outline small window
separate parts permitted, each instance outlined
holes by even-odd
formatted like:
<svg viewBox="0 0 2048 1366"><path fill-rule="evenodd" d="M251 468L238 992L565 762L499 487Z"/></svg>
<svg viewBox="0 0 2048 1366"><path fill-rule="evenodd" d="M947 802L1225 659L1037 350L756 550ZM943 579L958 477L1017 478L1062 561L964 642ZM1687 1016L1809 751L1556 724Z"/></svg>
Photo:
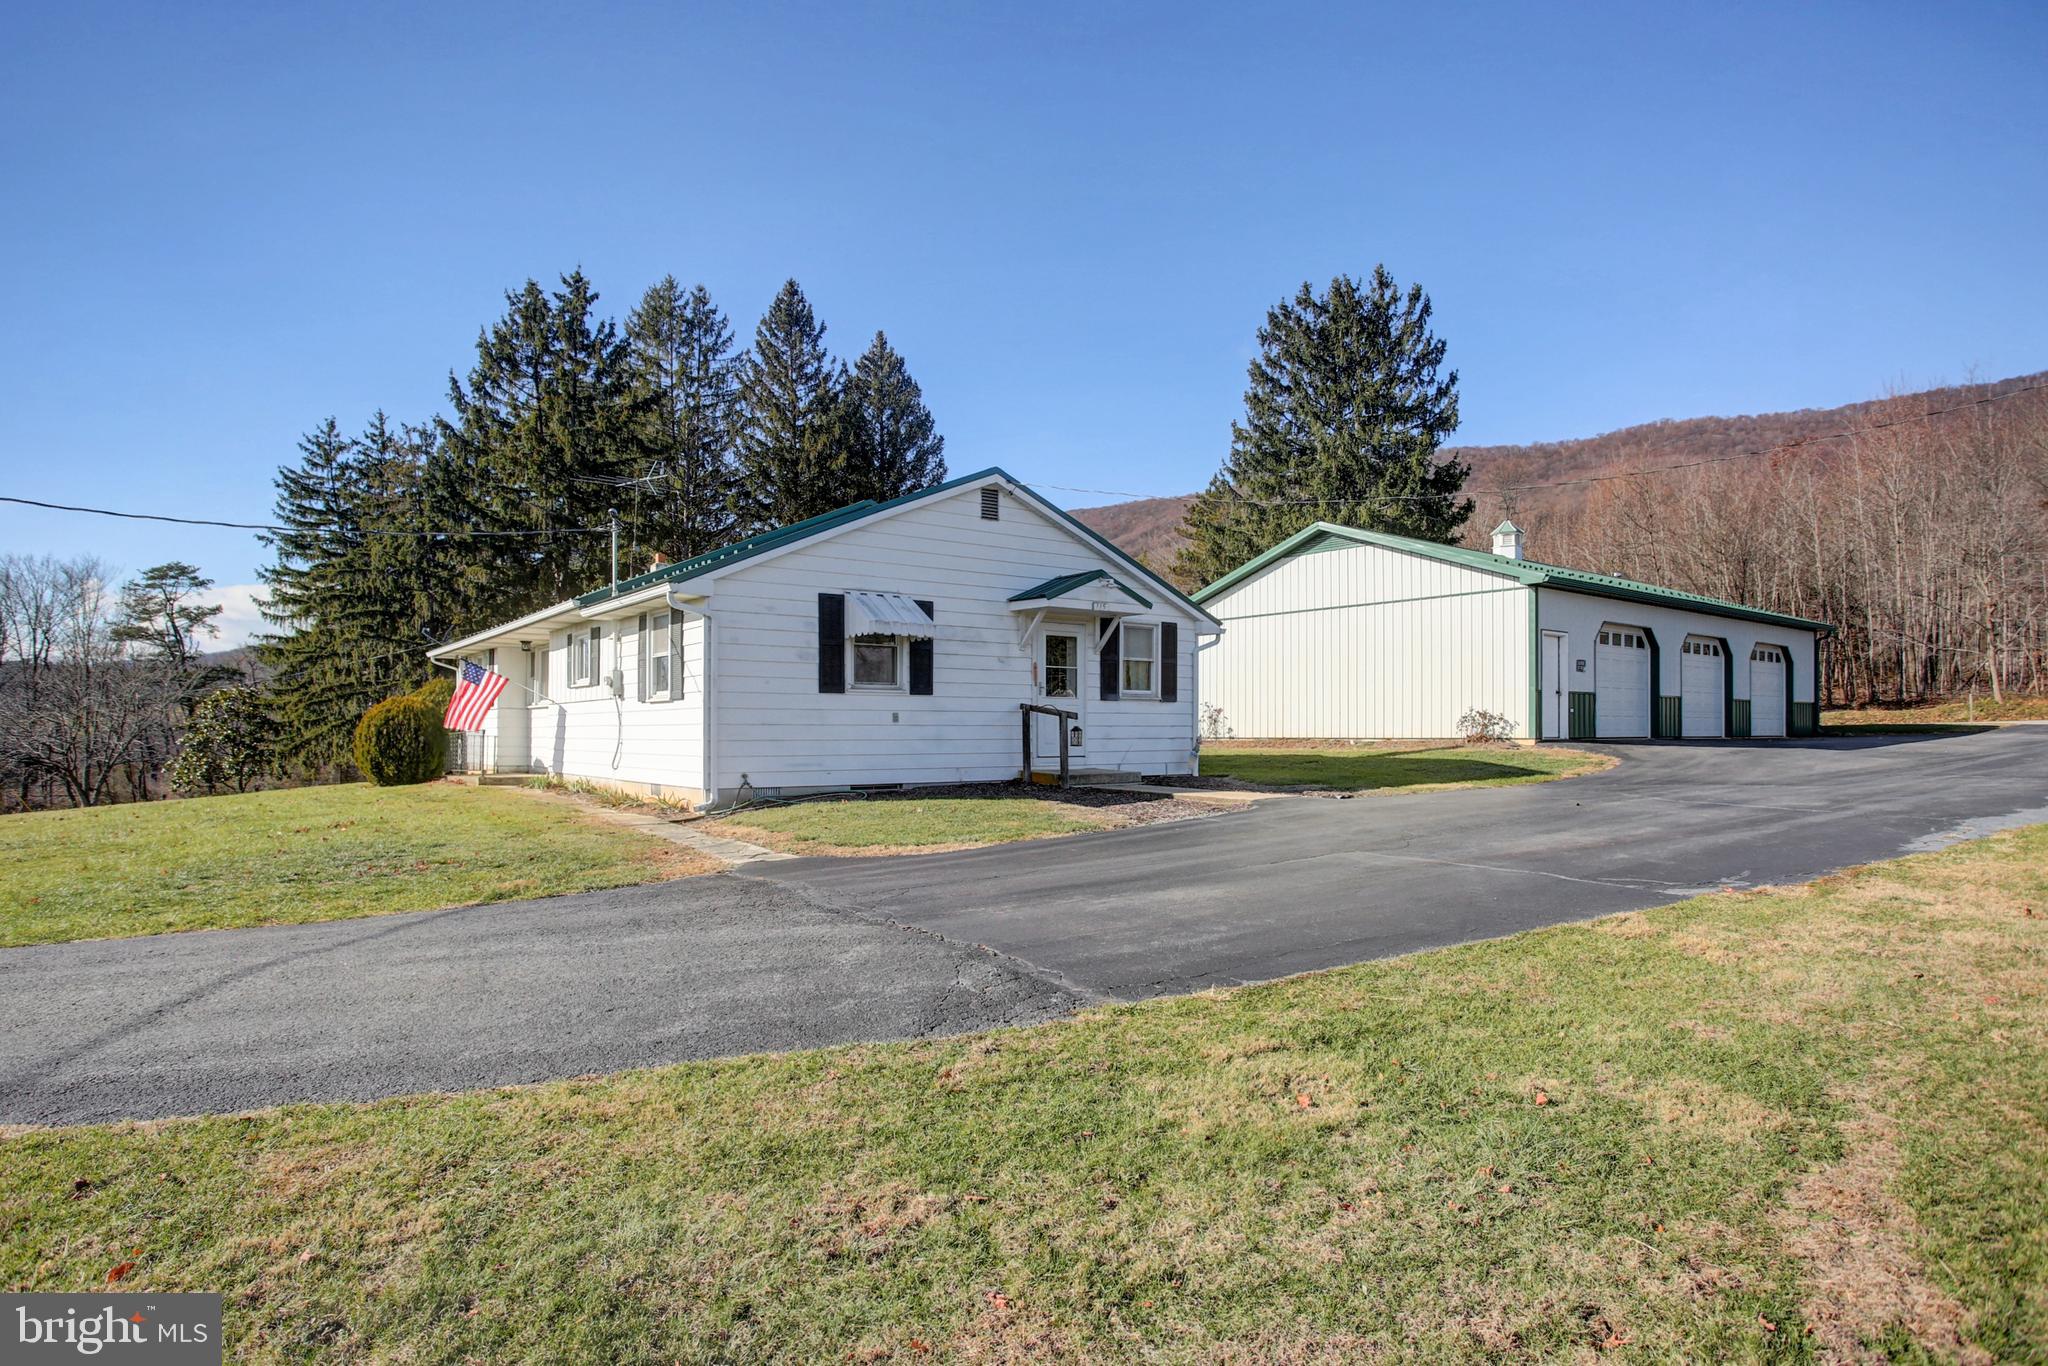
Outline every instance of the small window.
<svg viewBox="0 0 2048 1366"><path fill-rule="evenodd" d="M681 659L681 614L663 610L641 615L638 663L640 679L640 701L665 702L680 696Z"/></svg>
<svg viewBox="0 0 2048 1366"><path fill-rule="evenodd" d="M902 686L903 641L901 637L870 635L853 637L850 643L852 658L852 685L857 688L884 690L900 690Z"/></svg>
<svg viewBox="0 0 2048 1366"><path fill-rule="evenodd" d="M550 640L536 643L528 658L528 705L542 705L549 700L549 676Z"/></svg>
<svg viewBox="0 0 2048 1366"><path fill-rule="evenodd" d="M583 687L594 686L598 683L602 667L602 627L594 625L586 631L572 632L570 639L570 685Z"/></svg>
<svg viewBox="0 0 2048 1366"><path fill-rule="evenodd" d="M1122 628L1122 694L1150 695L1155 691L1156 626L1127 623Z"/></svg>
<svg viewBox="0 0 2048 1366"><path fill-rule="evenodd" d="M984 520L994 521L999 520L1000 507L999 498L999 490L992 485L980 489L980 517Z"/></svg>

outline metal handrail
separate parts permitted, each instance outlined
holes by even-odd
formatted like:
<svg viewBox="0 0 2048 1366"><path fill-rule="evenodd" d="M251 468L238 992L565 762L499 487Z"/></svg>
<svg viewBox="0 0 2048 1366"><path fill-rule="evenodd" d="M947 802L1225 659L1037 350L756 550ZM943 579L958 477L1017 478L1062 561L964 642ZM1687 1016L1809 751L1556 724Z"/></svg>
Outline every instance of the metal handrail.
<svg viewBox="0 0 2048 1366"><path fill-rule="evenodd" d="M1051 715L1061 719L1062 723L1057 727L1059 738L1059 787L1064 788L1069 785L1070 769L1070 733L1065 721L1078 721L1080 717L1078 712L1038 703L1022 702L1020 706L1022 739L1022 761L1021 780L1028 784L1032 779L1033 739L1031 718L1034 713Z"/></svg>

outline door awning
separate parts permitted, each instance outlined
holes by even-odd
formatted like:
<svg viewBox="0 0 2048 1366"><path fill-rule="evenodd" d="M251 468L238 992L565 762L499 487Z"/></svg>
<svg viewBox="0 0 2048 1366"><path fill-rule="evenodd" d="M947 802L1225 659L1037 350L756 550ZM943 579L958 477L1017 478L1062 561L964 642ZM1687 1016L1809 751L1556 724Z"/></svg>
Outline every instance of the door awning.
<svg viewBox="0 0 2048 1366"><path fill-rule="evenodd" d="M915 601L903 594L870 592L850 592L846 594L847 610L847 632L851 635L900 636L927 639L935 637L935 623Z"/></svg>

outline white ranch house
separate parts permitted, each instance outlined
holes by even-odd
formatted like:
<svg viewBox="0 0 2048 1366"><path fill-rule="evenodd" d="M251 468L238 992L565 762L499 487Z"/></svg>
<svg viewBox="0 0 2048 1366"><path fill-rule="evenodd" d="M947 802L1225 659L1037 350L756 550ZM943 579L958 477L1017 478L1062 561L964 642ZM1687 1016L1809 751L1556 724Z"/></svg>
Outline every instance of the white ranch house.
<svg viewBox="0 0 2048 1366"><path fill-rule="evenodd" d="M1001 469L987 469L887 503L863 502L622 581L431 650L443 667L475 660L511 679L480 732L460 738L463 765L474 770L558 775L715 806L745 797L857 788L1013 780L1025 772L1057 773L1064 730L1073 770L1152 776L1197 773L1198 642L1221 629L1213 616ZM1023 703L1058 709L1068 718L1023 711Z"/></svg>
<svg viewBox="0 0 2048 1366"><path fill-rule="evenodd" d="M1205 657L1199 692L1213 730L1243 738L1397 739L1454 737L1466 710L1484 710L1505 718L1518 739L1785 737L1814 734L1818 644L1832 629L1823 623L1614 577L1526 560L1519 528L1503 522L1487 552L1318 522L1193 595L1228 628Z"/></svg>

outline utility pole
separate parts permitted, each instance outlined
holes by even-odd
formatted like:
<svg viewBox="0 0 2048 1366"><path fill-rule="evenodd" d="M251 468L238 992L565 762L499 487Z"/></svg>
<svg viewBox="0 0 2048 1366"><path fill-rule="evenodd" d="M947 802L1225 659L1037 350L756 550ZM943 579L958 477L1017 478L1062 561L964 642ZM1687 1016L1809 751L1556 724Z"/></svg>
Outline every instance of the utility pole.
<svg viewBox="0 0 2048 1366"><path fill-rule="evenodd" d="M610 534L610 579L612 588L615 592L618 584L618 549L619 515L617 507L608 508L608 515Z"/></svg>

